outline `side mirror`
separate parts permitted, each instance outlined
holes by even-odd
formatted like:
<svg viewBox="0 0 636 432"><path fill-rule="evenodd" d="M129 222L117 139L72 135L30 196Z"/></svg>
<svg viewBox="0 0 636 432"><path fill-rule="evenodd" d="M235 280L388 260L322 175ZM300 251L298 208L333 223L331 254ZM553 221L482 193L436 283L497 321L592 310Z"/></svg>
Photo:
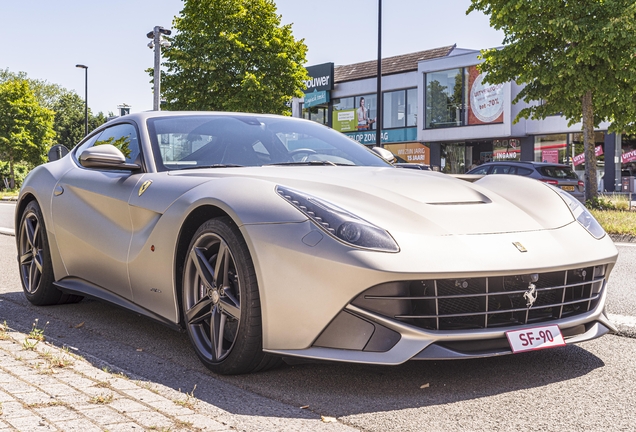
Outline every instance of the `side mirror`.
<svg viewBox="0 0 636 432"><path fill-rule="evenodd" d="M56 161L62 158L68 154L69 153L69 149L63 145L62 144L59 144L52 146L48 153L48 161L51 162Z"/></svg>
<svg viewBox="0 0 636 432"><path fill-rule="evenodd" d="M396 157L388 150L384 148L380 147L373 147L372 150L373 151L381 157L390 163L392 163L396 161Z"/></svg>
<svg viewBox="0 0 636 432"><path fill-rule="evenodd" d="M137 164L132 164L126 163L126 158L120 150L111 144L105 144L91 147L83 151L79 157L79 161L81 165L87 168L118 169L134 171L141 167Z"/></svg>

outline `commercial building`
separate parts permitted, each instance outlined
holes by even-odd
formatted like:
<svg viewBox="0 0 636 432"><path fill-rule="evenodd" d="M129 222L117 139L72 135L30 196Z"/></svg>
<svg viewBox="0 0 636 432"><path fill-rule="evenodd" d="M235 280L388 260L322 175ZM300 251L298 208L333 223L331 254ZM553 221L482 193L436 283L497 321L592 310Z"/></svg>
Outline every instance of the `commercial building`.
<svg viewBox="0 0 636 432"><path fill-rule="evenodd" d="M478 70L479 51L448 46L382 59L382 144L402 162L423 163L447 173L463 173L475 165L492 160L520 160L557 162L571 165L582 178L585 166L581 123L569 126L565 118L558 115L541 120L514 120L525 103L511 104L521 89L514 81L499 85L488 84ZM294 116L307 118L327 125L348 135L365 145L374 146L376 142L377 123L377 65L376 60L348 65L336 66L332 63L308 67L310 78L304 99L294 99L292 107ZM636 137L607 133L608 123L602 123L595 132L599 190L619 191L623 189L622 177L636 173Z"/></svg>

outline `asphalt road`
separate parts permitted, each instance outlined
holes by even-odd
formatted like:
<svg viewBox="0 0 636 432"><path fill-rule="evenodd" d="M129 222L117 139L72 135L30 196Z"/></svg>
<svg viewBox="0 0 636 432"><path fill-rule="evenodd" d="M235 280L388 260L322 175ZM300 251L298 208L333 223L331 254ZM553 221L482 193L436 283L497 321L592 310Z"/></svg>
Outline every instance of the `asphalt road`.
<svg viewBox="0 0 636 432"><path fill-rule="evenodd" d="M208 372L198 361L185 334L173 331L147 319L98 301L85 300L78 304L50 307L33 307L23 296L17 274L15 242L13 237L0 235L0 322L6 320L11 327L28 332L36 318L40 324L48 322L45 332L50 342L68 347L100 366L104 365L185 392L194 391L194 396L242 419L243 430L305 430L302 421L325 415L339 418L328 430L395 431L461 431L470 430L507 431L511 430L584 431L634 430L636 423L636 339L611 335L574 346L496 358L439 362L411 362L395 367L384 367L330 363L310 363L290 365L269 372L235 377L221 377ZM611 278L610 313L633 314L634 258L636 246L619 246L620 258Z"/></svg>

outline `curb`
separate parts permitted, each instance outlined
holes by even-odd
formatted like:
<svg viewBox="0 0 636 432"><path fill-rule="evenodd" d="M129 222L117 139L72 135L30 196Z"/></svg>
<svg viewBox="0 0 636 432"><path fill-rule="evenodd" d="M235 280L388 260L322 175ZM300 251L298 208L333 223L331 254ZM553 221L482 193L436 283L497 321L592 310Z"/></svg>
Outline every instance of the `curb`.
<svg viewBox="0 0 636 432"><path fill-rule="evenodd" d="M15 231L12 229L4 228L0 228L0 234L5 235L11 236L15 236Z"/></svg>

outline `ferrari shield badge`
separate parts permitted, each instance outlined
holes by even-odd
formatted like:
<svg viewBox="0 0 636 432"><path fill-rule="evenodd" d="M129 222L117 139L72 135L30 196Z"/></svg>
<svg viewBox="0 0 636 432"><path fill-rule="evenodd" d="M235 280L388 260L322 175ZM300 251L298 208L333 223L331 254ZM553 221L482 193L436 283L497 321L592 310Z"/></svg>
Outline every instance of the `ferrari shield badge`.
<svg viewBox="0 0 636 432"><path fill-rule="evenodd" d="M153 180L146 180L141 186L139 190L138 195L141 196L148 188L151 185L152 181Z"/></svg>
<svg viewBox="0 0 636 432"><path fill-rule="evenodd" d="M527 252L527 249L519 242L513 242L513 244L519 251L523 253L523 252Z"/></svg>

